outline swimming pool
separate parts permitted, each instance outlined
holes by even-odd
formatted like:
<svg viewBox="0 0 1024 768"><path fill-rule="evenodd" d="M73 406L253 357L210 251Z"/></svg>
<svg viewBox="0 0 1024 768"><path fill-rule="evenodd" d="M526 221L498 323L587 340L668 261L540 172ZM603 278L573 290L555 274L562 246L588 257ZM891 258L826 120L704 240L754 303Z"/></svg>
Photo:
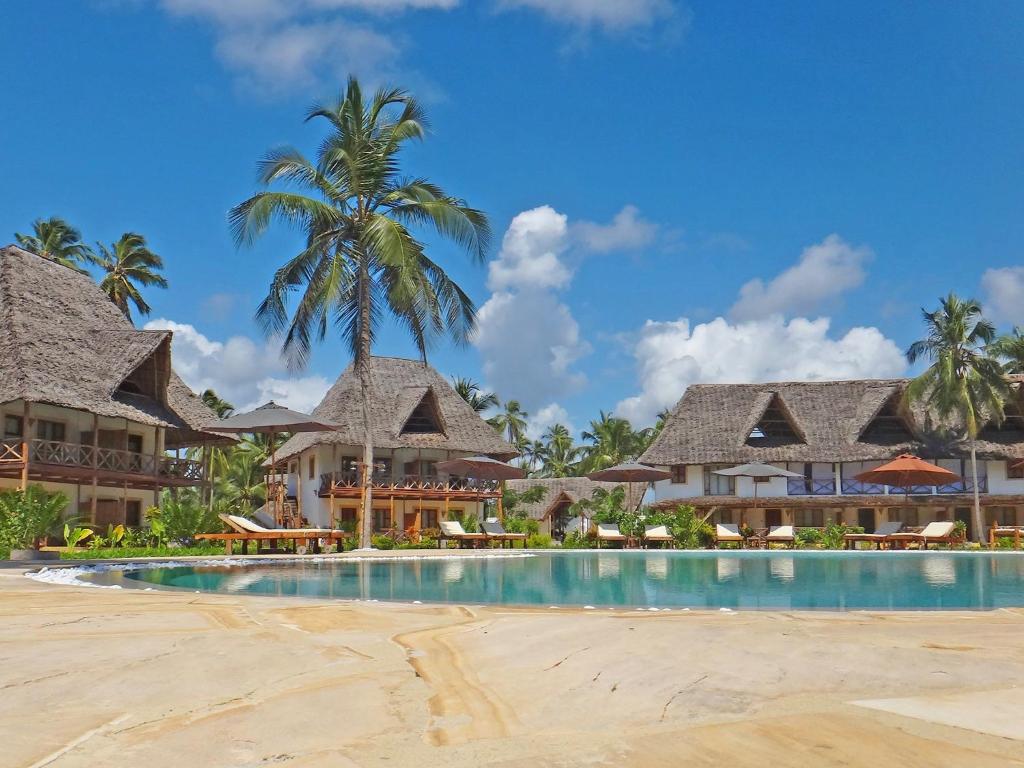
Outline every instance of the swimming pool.
<svg viewBox="0 0 1024 768"><path fill-rule="evenodd" d="M89 580L126 586L163 587L221 593L478 604L619 607L854 610L987 609L1024 605L1024 555L1011 553L893 552L637 551L542 552L520 557L433 557L378 560L327 559L253 562L247 565L180 565L91 574Z"/></svg>

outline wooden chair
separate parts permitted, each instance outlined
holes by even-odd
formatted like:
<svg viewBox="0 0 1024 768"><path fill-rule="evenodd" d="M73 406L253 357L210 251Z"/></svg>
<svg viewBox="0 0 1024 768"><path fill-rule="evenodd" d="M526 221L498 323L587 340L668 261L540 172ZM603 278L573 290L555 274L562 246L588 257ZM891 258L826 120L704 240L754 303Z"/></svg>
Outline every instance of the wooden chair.
<svg viewBox="0 0 1024 768"><path fill-rule="evenodd" d="M603 542L620 542L623 548L627 546L628 537L622 533L618 525L611 523L597 523L597 538L598 548L600 548Z"/></svg>
<svg viewBox="0 0 1024 768"><path fill-rule="evenodd" d="M888 535L885 541L896 549L904 549L908 543L917 543L920 549L927 549L930 544L945 544L950 545L955 542L954 530L956 525L952 522L935 522L928 523L920 532L901 532Z"/></svg>
<svg viewBox="0 0 1024 768"><path fill-rule="evenodd" d="M786 544L790 548L795 548L795 531L794 526L790 525L772 526L765 538L766 544L766 548L770 548L772 544Z"/></svg>
<svg viewBox="0 0 1024 768"><path fill-rule="evenodd" d="M439 521L440 533L437 540L439 548L446 546L449 540L456 542L459 548L463 548L467 543L471 546L475 547L479 546L487 540L486 534L482 533L469 533L464 530L460 522L456 521Z"/></svg>
<svg viewBox="0 0 1024 768"><path fill-rule="evenodd" d="M895 534L901 531L903 527L903 523L894 521L881 524L874 533L852 533L844 535L844 544L847 549L855 549L858 542L867 542L875 545L876 549L881 549L888 536Z"/></svg>
<svg viewBox="0 0 1024 768"><path fill-rule="evenodd" d="M644 547L649 548L650 543L658 543L663 546L667 545L670 549L675 546L675 539L669 532L666 525L646 525L644 529L643 540Z"/></svg>
<svg viewBox="0 0 1024 768"><path fill-rule="evenodd" d="M295 529L267 529L248 519L235 515L221 515L220 519L232 530L228 532L199 534L195 537L200 540L225 541L225 554L232 555L234 542L239 541L242 545L242 554L248 554L248 542L255 541L258 549L260 542L267 542L271 548L275 550L278 541L288 541L292 543L293 551L297 551L300 541L304 541L306 546L314 553L318 553L320 549L319 543L321 539L336 541L343 539L347 534L343 531L313 528Z"/></svg>
<svg viewBox="0 0 1024 768"><path fill-rule="evenodd" d="M522 547L526 547L527 534L523 533L513 533L507 532L499 521L485 521L481 523L481 528L488 541L496 541L502 546L508 545L511 549L517 541L522 542Z"/></svg>

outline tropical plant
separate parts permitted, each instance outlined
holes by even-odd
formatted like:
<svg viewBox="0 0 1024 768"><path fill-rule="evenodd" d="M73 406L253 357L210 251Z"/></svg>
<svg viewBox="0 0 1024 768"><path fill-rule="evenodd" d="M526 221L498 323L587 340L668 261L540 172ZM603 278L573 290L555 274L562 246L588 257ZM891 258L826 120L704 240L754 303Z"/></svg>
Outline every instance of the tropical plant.
<svg viewBox="0 0 1024 768"><path fill-rule="evenodd" d="M149 516L151 528L155 521L159 521L162 535L157 535L158 540L164 537L183 546L192 546L195 542L195 536L199 533L220 531L223 526L216 514L203 504L197 492L190 490L179 491L175 496L168 491L164 492L159 509L150 511Z"/></svg>
<svg viewBox="0 0 1024 768"><path fill-rule="evenodd" d="M686 549L695 549L709 547L714 540L714 528L708 521L710 514L698 515L696 509L690 505L680 505L670 509L645 510L643 514L643 525L664 525L672 536L679 547Z"/></svg>
<svg viewBox="0 0 1024 768"><path fill-rule="evenodd" d="M845 537L847 534L856 532L854 527L846 525L845 523L828 521L821 533L820 542L824 548L833 550L844 549L846 544Z"/></svg>
<svg viewBox="0 0 1024 768"><path fill-rule="evenodd" d="M350 78L343 96L333 105L312 107L306 119L322 119L330 127L313 164L293 147L271 151L259 165L260 180L265 186L277 182L297 185L307 193L265 189L235 207L229 215L237 244L249 245L262 235L275 218L301 228L306 236L303 249L277 270L256 316L268 335L284 334L283 348L293 368L302 368L308 360L314 340L323 340L332 324L339 329L354 357L363 406L363 523L360 543L369 547L372 533L372 489L369 468L373 466L373 423L369 406L372 345L386 311L407 330L424 360L431 342L443 335L464 344L475 323L475 307L471 299L427 253L409 227L425 226L466 249L479 264L484 261L491 234L486 216L427 179L401 176L400 152L407 142L424 137L425 113L417 101L401 89L381 89L367 102L356 79ZM289 301L296 290L301 293L290 315Z"/></svg>
<svg viewBox="0 0 1024 768"><path fill-rule="evenodd" d="M58 216L47 219L36 219L32 225L33 231L31 235L16 233L15 237L18 243L23 249L80 272L85 273L84 264L94 263L96 257L81 240L80 232Z"/></svg>
<svg viewBox="0 0 1024 768"><path fill-rule="evenodd" d="M1024 329L1015 326L1012 332L996 338L988 347L989 353L1003 361L1003 368L1007 374L1024 374Z"/></svg>
<svg viewBox="0 0 1024 768"><path fill-rule="evenodd" d="M265 503L267 494L263 463L265 456L262 452L235 448L228 455L226 463L217 486L218 499L229 506L231 512L245 516L250 516Z"/></svg>
<svg viewBox="0 0 1024 768"><path fill-rule="evenodd" d="M68 503L67 497L61 492L49 493L39 485L30 485L24 490L19 489L0 492L0 550L8 551L14 549L39 549L47 536L57 533L65 509Z"/></svg>
<svg viewBox="0 0 1024 768"><path fill-rule="evenodd" d="M478 414L499 406L499 400L496 394L483 391L480 385L468 378L460 377L453 377L452 382L455 390L473 409Z"/></svg>
<svg viewBox="0 0 1024 768"><path fill-rule="evenodd" d="M235 409L234 405L220 397L213 388L208 388L201 393L200 398L204 404L217 415L221 419L228 417L233 413Z"/></svg>
<svg viewBox="0 0 1024 768"><path fill-rule="evenodd" d="M908 386L906 395L910 401L922 401L942 419L957 418L969 441L974 495L973 524L976 538L982 542L984 534L978 482L976 440L986 421L1001 422L1004 415L1004 402L1009 390L1009 385L999 361L986 352L995 337L995 327L983 317L980 303L973 299L961 299L951 292L946 298L940 299L940 307L933 311L922 310L927 333L925 338L915 342L907 349L906 357L911 364L922 358L931 361L931 365Z"/></svg>
<svg viewBox="0 0 1024 768"><path fill-rule="evenodd" d="M541 459L541 468L539 474L544 477L566 477L578 475L582 449L574 444L571 434L566 426L559 424L555 424L550 426L542 437L544 445L540 455Z"/></svg>
<svg viewBox="0 0 1024 768"><path fill-rule="evenodd" d="M142 297L139 286L147 287L152 286L167 288L167 280L157 272L163 268L163 260L149 249L143 236L133 232L126 232L110 248L98 242L99 252L94 261L105 274L99 284L101 289L121 311L127 319L131 320L130 304L134 305L140 315L150 314L150 307Z"/></svg>
<svg viewBox="0 0 1024 768"><path fill-rule="evenodd" d="M646 439L634 431L629 421L601 411L597 420L591 421L589 429L582 433L583 440L590 443L584 450L584 473L594 472L636 458L641 451Z"/></svg>
<svg viewBox="0 0 1024 768"><path fill-rule="evenodd" d="M67 522L64 526L64 530L63 534L66 545L71 548L75 548L80 543L92 536L94 532L90 528L80 527L71 528Z"/></svg>
<svg viewBox="0 0 1024 768"><path fill-rule="evenodd" d="M507 441L521 453L527 439L525 435L529 414L523 410L519 400L508 400L501 406L502 410L488 421Z"/></svg>

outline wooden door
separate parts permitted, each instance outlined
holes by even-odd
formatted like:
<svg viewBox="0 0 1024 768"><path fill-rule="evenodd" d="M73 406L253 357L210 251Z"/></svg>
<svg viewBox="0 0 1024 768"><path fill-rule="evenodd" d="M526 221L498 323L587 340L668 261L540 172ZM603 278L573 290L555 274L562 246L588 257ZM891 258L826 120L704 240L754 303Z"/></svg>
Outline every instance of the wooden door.
<svg viewBox="0 0 1024 768"><path fill-rule="evenodd" d="M869 508L859 508L857 511L857 525L863 529L865 533L874 533L876 528L875 521L875 513L873 509Z"/></svg>
<svg viewBox="0 0 1024 768"><path fill-rule="evenodd" d="M782 509L765 509L765 525L769 528L782 525Z"/></svg>

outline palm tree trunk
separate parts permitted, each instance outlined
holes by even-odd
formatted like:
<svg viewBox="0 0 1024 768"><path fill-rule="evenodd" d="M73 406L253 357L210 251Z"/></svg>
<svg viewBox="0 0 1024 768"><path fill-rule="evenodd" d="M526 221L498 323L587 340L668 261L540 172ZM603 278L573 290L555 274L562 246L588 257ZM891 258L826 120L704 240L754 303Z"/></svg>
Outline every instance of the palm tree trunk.
<svg viewBox="0 0 1024 768"><path fill-rule="evenodd" d="M974 537L977 542L984 542L984 522L982 516L980 500L980 491L978 483L976 443L972 438L971 443L971 458L972 472L973 494L974 503L973 510L973 519Z"/></svg>
<svg viewBox="0 0 1024 768"><path fill-rule="evenodd" d="M370 548L372 544L373 521L372 502L373 444L373 429L369 399L370 395L371 317L371 310L369 298L370 278L365 259L361 259L359 271L359 328L358 343L355 363L359 377L364 427L363 439L362 478L363 489L362 496L362 522L360 538L360 548Z"/></svg>

